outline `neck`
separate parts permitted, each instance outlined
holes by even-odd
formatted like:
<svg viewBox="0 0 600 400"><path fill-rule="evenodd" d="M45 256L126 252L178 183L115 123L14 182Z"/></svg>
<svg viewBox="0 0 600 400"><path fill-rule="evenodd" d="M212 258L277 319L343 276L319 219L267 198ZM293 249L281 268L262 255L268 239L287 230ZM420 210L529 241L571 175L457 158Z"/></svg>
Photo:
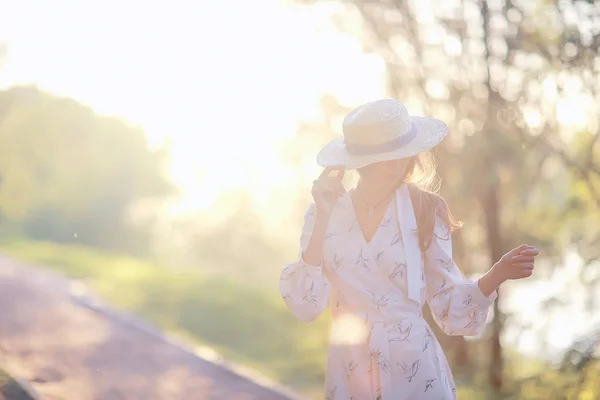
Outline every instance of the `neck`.
<svg viewBox="0 0 600 400"><path fill-rule="evenodd" d="M361 190L370 197L378 197L387 193L390 192L393 188L398 187L403 183L403 180L393 180L377 178L365 178L367 179L361 177L357 186Z"/></svg>

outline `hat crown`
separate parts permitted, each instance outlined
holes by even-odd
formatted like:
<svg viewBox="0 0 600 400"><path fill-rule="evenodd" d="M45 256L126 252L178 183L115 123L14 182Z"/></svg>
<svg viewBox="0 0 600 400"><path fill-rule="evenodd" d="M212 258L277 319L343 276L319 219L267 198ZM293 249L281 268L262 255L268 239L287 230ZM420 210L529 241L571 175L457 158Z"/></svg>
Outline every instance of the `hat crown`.
<svg viewBox="0 0 600 400"><path fill-rule="evenodd" d="M383 99L364 104L351 111L344 119L342 125L342 129L345 142L357 145L364 145L369 146L382 144L398 138L410 131L411 125L410 118L405 106L400 102L394 99Z"/></svg>

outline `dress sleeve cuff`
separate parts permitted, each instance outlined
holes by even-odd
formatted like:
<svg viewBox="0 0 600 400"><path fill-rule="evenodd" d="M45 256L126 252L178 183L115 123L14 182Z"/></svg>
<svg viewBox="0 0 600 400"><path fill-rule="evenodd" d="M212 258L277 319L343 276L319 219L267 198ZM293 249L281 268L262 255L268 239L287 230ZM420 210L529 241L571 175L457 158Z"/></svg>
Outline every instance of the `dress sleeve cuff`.
<svg viewBox="0 0 600 400"><path fill-rule="evenodd" d="M322 261L320 264L316 265L311 264L306 262L303 257L303 254L301 254L299 258L298 262L300 265L309 269L320 269L322 266Z"/></svg>
<svg viewBox="0 0 600 400"><path fill-rule="evenodd" d="M474 287L472 293L473 297L473 301L478 304L483 305L489 306L498 296L497 289L492 292L489 296L485 296L481 290L479 286L479 280L473 282Z"/></svg>

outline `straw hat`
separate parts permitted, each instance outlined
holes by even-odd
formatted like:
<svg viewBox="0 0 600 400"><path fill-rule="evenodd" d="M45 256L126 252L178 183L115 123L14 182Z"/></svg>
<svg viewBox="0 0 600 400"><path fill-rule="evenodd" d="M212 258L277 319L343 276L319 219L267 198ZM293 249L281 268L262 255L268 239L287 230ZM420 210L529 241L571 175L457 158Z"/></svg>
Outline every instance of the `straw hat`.
<svg viewBox="0 0 600 400"><path fill-rule="evenodd" d="M410 157L427 151L438 145L446 135L448 130L445 123L434 118L410 116L402 103L393 99L383 99L364 104L353 110L343 120L343 137L329 143L317 154L317 163L324 167L342 167L346 169L357 169L374 163Z"/></svg>

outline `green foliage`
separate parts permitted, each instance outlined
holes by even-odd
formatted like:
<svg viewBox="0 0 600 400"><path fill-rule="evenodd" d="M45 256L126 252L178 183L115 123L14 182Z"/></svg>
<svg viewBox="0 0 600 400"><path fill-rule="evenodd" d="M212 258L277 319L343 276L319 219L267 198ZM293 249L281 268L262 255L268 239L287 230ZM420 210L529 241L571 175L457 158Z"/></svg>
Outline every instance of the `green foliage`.
<svg viewBox="0 0 600 400"><path fill-rule="evenodd" d="M121 250L138 247L140 236L134 233L129 222L132 209L141 200L173 194L173 189L164 176L165 150L149 150L144 132L116 118L97 115L90 109L70 99L58 98L29 87L16 87L0 93L0 215L4 228L17 229L27 236L64 242L74 242Z"/></svg>
<svg viewBox="0 0 600 400"><path fill-rule="evenodd" d="M557 400L596 400L600 394L600 383L597 378L600 364L597 360L595 363L587 366L582 370L577 372L569 372L558 370L549 370L524 380L518 384L519 389L518 396L511 397L520 400L536 400L540 399Z"/></svg>

